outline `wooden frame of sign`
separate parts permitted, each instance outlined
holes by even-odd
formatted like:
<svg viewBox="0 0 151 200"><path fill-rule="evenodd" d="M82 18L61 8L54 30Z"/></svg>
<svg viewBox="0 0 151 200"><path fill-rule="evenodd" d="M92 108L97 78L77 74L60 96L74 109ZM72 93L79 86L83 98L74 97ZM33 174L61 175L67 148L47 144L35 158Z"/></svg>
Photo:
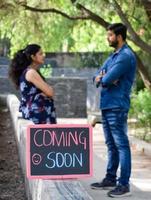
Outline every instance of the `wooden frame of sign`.
<svg viewBox="0 0 151 200"><path fill-rule="evenodd" d="M92 176L92 154L93 156L92 149L92 127L89 125L67 125L57 124L53 125L49 124L43 125L32 125L28 126L27 131L26 156L26 161L27 177L31 179L60 179L81 178L88 177Z"/></svg>

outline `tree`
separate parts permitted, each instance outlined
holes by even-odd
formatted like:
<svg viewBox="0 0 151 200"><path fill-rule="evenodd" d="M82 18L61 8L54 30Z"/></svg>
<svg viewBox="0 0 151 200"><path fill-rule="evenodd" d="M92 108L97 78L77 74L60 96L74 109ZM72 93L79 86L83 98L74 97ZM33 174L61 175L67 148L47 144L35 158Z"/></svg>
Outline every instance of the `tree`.
<svg viewBox="0 0 151 200"><path fill-rule="evenodd" d="M71 0L66 1L60 0L56 1L52 0L45 0L41 1L33 0L16 0L12 1L6 0L7 1L1 0L0 3L0 7L4 12L3 16L4 16L6 8L14 14L16 10L18 11L19 9L23 16L21 17L31 16L32 20L31 19L32 26L28 26L32 28L31 32L35 31L39 31L40 34L42 34L43 27L47 26L41 23L48 22L52 24L51 28L46 28L44 32L46 31L45 35L46 37L46 32L49 36L49 39L52 38L51 34L58 34L58 40L56 46L61 45L62 42L68 34L68 40L70 49L72 49L74 45L73 37L71 36L74 32L74 28L80 24L80 29L85 26L93 23L91 22L95 22L94 26L101 25L105 30L109 24L114 19L120 20L127 25L129 34L128 38L132 45L134 49L143 51L147 55L151 54L150 36L151 36L150 28L151 28L150 20L147 8L147 5L144 0L124 0L126 1L118 0L99 0ZM138 69L146 87L151 89L151 78L149 75L148 69L137 55L138 63ZM33 25L33 17L39 19L36 23L36 19ZM140 30L144 30L145 34L140 34ZM61 38L59 34L60 29L62 33L63 33ZM88 43L91 39L87 36L88 40L87 41ZM42 20L42 18L46 18L48 20ZM24 37L22 34L20 38ZM92 30L90 28L88 32ZM16 27L14 24L14 29ZM57 26L58 30L56 31Z"/></svg>
<svg viewBox="0 0 151 200"><path fill-rule="evenodd" d="M151 1L149 0L141 0L142 5L143 5L149 20L150 22L151 20Z"/></svg>

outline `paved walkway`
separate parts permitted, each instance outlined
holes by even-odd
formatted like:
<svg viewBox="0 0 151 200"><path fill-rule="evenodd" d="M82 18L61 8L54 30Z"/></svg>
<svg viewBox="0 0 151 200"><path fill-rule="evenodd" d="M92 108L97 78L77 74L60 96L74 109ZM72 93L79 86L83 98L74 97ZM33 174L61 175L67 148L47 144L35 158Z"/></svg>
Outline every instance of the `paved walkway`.
<svg viewBox="0 0 151 200"><path fill-rule="evenodd" d="M135 148L136 146L134 145L131 147L132 151L132 169L131 184L131 188L132 196L130 197L124 197L130 199L128 200L133 200L137 199L138 200L150 200L151 198L151 157L144 155L143 151L139 150L139 151ZM94 159L94 176L90 179L86 181L81 181L81 182L85 187L88 192L92 198L92 199L96 200L100 199L105 200L110 198L106 196L106 191L96 190L98 191L89 189L89 186L91 182L96 181L100 181L104 176L106 166L107 156L106 151L106 147L104 144L104 139L101 127L100 125L96 125L96 126L93 130L93 139Z"/></svg>
<svg viewBox="0 0 151 200"><path fill-rule="evenodd" d="M89 187L92 182L99 181L104 177L106 166L107 159L106 148L104 141L103 132L100 124L97 124L93 130L93 146L94 156L93 163L94 173L93 177L92 177L88 179L83 179L75 181L68 181L58 182L56 181L55 183L58 188L62 188L60 192L62 192L62 198L58 199L68 200L72 199L73 200L103 200L112 199L106 195L107 191L101 190L93 190ZM136 200L150 200L151 198L151 157L144 155L144 152L140 149L136 149L136 145L133 144L131 148L132 150L132 169L131 184L131 188L132 196L123 198L123 199ZM86 120L79 120L81 121L74 119L70 120L66 120L60 119L62 120L58 123L75 123L79 124L86 123ZM63 198L63 194L65 194L65 198ZM139 146L138 143L137 146Z"/></svg>

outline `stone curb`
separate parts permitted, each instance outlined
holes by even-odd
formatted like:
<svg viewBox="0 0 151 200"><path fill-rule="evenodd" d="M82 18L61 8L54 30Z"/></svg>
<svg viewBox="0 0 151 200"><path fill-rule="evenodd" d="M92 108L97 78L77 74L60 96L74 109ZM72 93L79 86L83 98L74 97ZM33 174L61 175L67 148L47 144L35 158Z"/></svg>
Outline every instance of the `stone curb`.
<svg viewBox="0 0 151 200"><path fill-rule="evenodd" d="M18 112L19 102L16 96L14 95L8 95L6 99L7 99L7 105L10 111L11 117L11 118L13 122L18 149L21 166L24 175L25 183L25 187L28 200L64 200L77 199L88 200L92 200L92 199L87 192L78 180L72 179L74 180L56 180L28 179L26 176L26 134L27 126L34 123L30 122L32 121L22 119L20 113ZM68 121L66 118L66 122Z"/></svg>

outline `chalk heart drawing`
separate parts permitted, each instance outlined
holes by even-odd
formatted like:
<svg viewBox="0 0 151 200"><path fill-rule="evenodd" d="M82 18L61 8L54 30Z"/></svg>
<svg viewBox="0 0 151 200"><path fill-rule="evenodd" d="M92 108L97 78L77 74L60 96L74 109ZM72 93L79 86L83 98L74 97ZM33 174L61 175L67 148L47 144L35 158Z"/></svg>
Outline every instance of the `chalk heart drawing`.
<svg viewBox="0 0 151 200"><path fill-rule="evenodd" d="M33 153L32 160L33 164L35 165L39 165L41 163L42 159L41 155L40 155L36 153L34 155Z"/></svg>

